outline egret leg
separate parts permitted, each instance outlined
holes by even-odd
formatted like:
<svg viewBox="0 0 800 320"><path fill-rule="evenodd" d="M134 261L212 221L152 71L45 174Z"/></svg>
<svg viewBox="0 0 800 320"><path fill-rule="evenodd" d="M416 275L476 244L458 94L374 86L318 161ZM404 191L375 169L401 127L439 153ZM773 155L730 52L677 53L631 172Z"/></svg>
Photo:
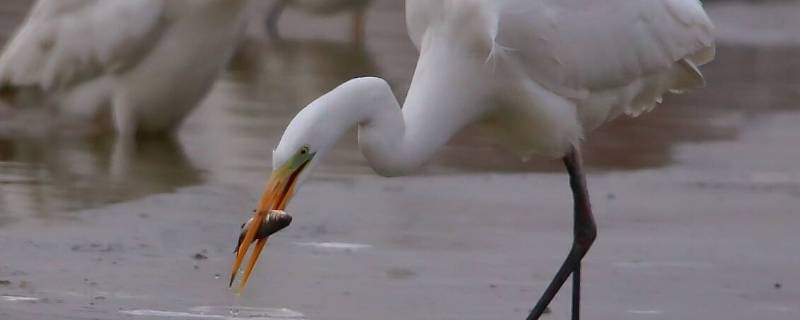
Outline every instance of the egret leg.
<svg viewBox="0 0 800 320"><path fill-rule="evenodd" d="M130 139L135 140L137 133L137 119L134 110L124 97L117 96L113 98L112 105L112 113L116 134L122 139Z"/></svg>
<svg viewBox="0 0 800 320"><path fill-rule="evenodd" d="M365 22L366 24L365 9L358 9L354 14L352 28L352 40L355 45L359 47L363 45L365 38Z"/></svg>
<svg viewBox="0 0 800 320"><path fill-rule="evenodd" d="M572 320L579 320L580 298L580 276L581 260L586 254L596 238L597 231L590 203L582 166L582 158L578 149L574 146L569 153L562 159L569 174L574 203L574 238L572 247L567 257L554 278L526 320L538 320L571 273L573 277Z"/></svg>
<svg viewBox="0 0 800 320"><path fill-rule="evenodd" d="M122 182L127 180L130 178L132 165L136 152L137 141L135 136L127 135L118 135L115 139L111 156L111 161L109 169L111 177L114 182Z"/></svg>
<svg viewBox="0 0 800 320"><path fill-rule="evenodd" d="M267 31L270 38L275 39L280 39L280 36L278 26L279 19L290 0L278 0L271 8L268 14L266 22Z"/></svg>

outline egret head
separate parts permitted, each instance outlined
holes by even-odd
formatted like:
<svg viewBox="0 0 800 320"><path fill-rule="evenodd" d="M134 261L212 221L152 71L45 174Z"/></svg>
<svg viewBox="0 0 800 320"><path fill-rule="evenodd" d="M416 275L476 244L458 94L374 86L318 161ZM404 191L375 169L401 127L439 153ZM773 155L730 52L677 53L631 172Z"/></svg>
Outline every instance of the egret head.
<svg viewBox="0 0 800 320"><path fill-rule="evenodd" d="M364 96L371 97L372 90L361 91L365 87L370 90L374 81L356 79L342 85L317 99L299 112L289 124L273 154L273 170L253 217L245 226L246 230L237 249L237 255L231 278L233 279L247 252L248 248L253 241L258 241L241 282L240 288L244 287L268 235L257 236L261 227L273 210L284 210L302 182L310 175L316 165L333 146L344 132L358 121L360 111L366 103L371 103L373 99L364 100ZM381 81L387 89L385 82Z"/></svg>
<svg viewBox="0 0 800 320"><path fill-rule="evenodd" d="M256 261L270 234L259 233L260 230L264 230L270 220L269 215L275 210L284 210L300 183L307 173L310 165L316 154L309 145L302 145L291 153L285 155L275 150L273 157L276 162L268 183L253 217L243 227L243 232L235 251L237 255L231 275L231 286L251 243L258 242L251 257L239 288L245 287Z"/></svg>
<svg viewBox="0 0 800 320"><path fill-rule="evenodd" d="M304 180L308 173L308 169L316 156L316 152L312 150L310 145L301 145L287 155L280 154L277 150L274 152L273 159L281 159L274 162L274 167L265 192L263 201L268 200L272 205L261 209L268 210L284 210L300 183Z"/></svg>
<svg viewBox="0 0 800 320"><path fill-rule="evenodd" d="M272 153L272 166L273 170L265 192L265 198L273 198L269 195L277 197L271 209L276 210L283 210L296 190L310 174L327 151L338 137L329 130L324 122L325 117L320 117L312 112L312 108L306 107L298 113L285 130L279 143ZM276 185L279 187L284 186L286 192L274 194L283 190L272 190L268 189L275 183L281 184L285 182L292 185ZM328 103L320 99L311 104Z"/></svg>
<svg viewBox="0 0 800 320"><path fill-rule="evenodd" d="M282 202L276 202L272 210L282 210L290 199L295 188L303 182L339 139L344 132L353 125L354 116L346 112L340 112L340 106L357 104L353 101L359 99L357 94L336 89L320 97L298 112L288 125L272 155L272 165L273 171L268 188L274 179L285 179L292 176L293 188L289 194L283 194ZM339 112L329 112L335 109Z"/></svg>
<svg viewBox="0 0 800 320"><path fill-rule="evenodd" d="M258 231L262 229L262 224L266 222L269 215L273 210L284 210L302 182L306 179L316 165L324 149L328 150L331 139L322 128L325 125L318 125L314 115L305 108L293 119L284 133L280 142L273 152L273 169L253 217L245 226L244 232L237 247L237 256L232 270L231 283L240 267L251 243L257 241L256 246L248 264L239 287L244 288L268 235L260 235Z"/></svg>

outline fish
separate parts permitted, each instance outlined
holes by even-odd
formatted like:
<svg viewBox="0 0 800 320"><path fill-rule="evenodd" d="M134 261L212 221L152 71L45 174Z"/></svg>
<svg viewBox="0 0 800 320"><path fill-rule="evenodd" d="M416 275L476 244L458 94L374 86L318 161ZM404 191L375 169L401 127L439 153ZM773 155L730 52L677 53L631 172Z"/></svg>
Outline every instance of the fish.
<svg viewBox="0 0 800 320"><path fill-rule="evenodd" d="M253 242L266 238L284 229L290 225L292 221L292 216L285 212L280 210L272 210L265 218L261 224L253 240ZM245 223L241 225L242 232L238 238L237 244L233 253L238 255L238 251L245 237L248 225L253 222L253 217Z"/></svg>

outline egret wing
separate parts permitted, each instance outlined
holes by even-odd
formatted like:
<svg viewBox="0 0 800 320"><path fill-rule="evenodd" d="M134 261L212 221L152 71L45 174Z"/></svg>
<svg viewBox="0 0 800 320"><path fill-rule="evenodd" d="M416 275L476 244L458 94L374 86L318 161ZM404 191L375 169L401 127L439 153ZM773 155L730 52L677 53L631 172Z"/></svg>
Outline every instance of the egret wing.
<svg viewBox="0 0 800 320"><path fill-rule="evenodd" d="M39 0L34 6L26 20L6 47L0 58L0 85L25 86L35 86L45 90L62 87L68 87L80 81L96 77L104 73L121 69L131 64L152 46L158 38L158 31L163 23L165 0Z"/></svg>
<svg viewBox="0 0 800 320"><path fill-rule="evenodd" d="M498 25L494 41L504 50L505 55L515 57L530 76L544 86L565 97L578 98L584 97L591 91L621 87L646 76L671 68L678 62L686 59L691 65L705 63L713 59L714 49L712 33L712 24L697 0L542 0L538 1L522 0L499 0Z"/></svg>

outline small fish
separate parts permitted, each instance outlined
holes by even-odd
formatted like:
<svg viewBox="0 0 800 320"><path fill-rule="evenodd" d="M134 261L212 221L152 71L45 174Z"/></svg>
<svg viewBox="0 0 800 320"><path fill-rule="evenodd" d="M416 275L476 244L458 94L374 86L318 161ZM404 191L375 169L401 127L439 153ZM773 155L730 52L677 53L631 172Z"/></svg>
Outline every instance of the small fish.
<svg viewBox="0 0 800 320"><path fill-rule="evenodd" d="M252 242L266 238L276 233L289 226L292 221L292 216L283 211L277 210L273 210L266 216L265 221L262 222ZM241 226L242 231L239 236L237 244L233 253L238 255L238 251L244 239L247 230L247 226L253 221L253 217Z"/></svg>

